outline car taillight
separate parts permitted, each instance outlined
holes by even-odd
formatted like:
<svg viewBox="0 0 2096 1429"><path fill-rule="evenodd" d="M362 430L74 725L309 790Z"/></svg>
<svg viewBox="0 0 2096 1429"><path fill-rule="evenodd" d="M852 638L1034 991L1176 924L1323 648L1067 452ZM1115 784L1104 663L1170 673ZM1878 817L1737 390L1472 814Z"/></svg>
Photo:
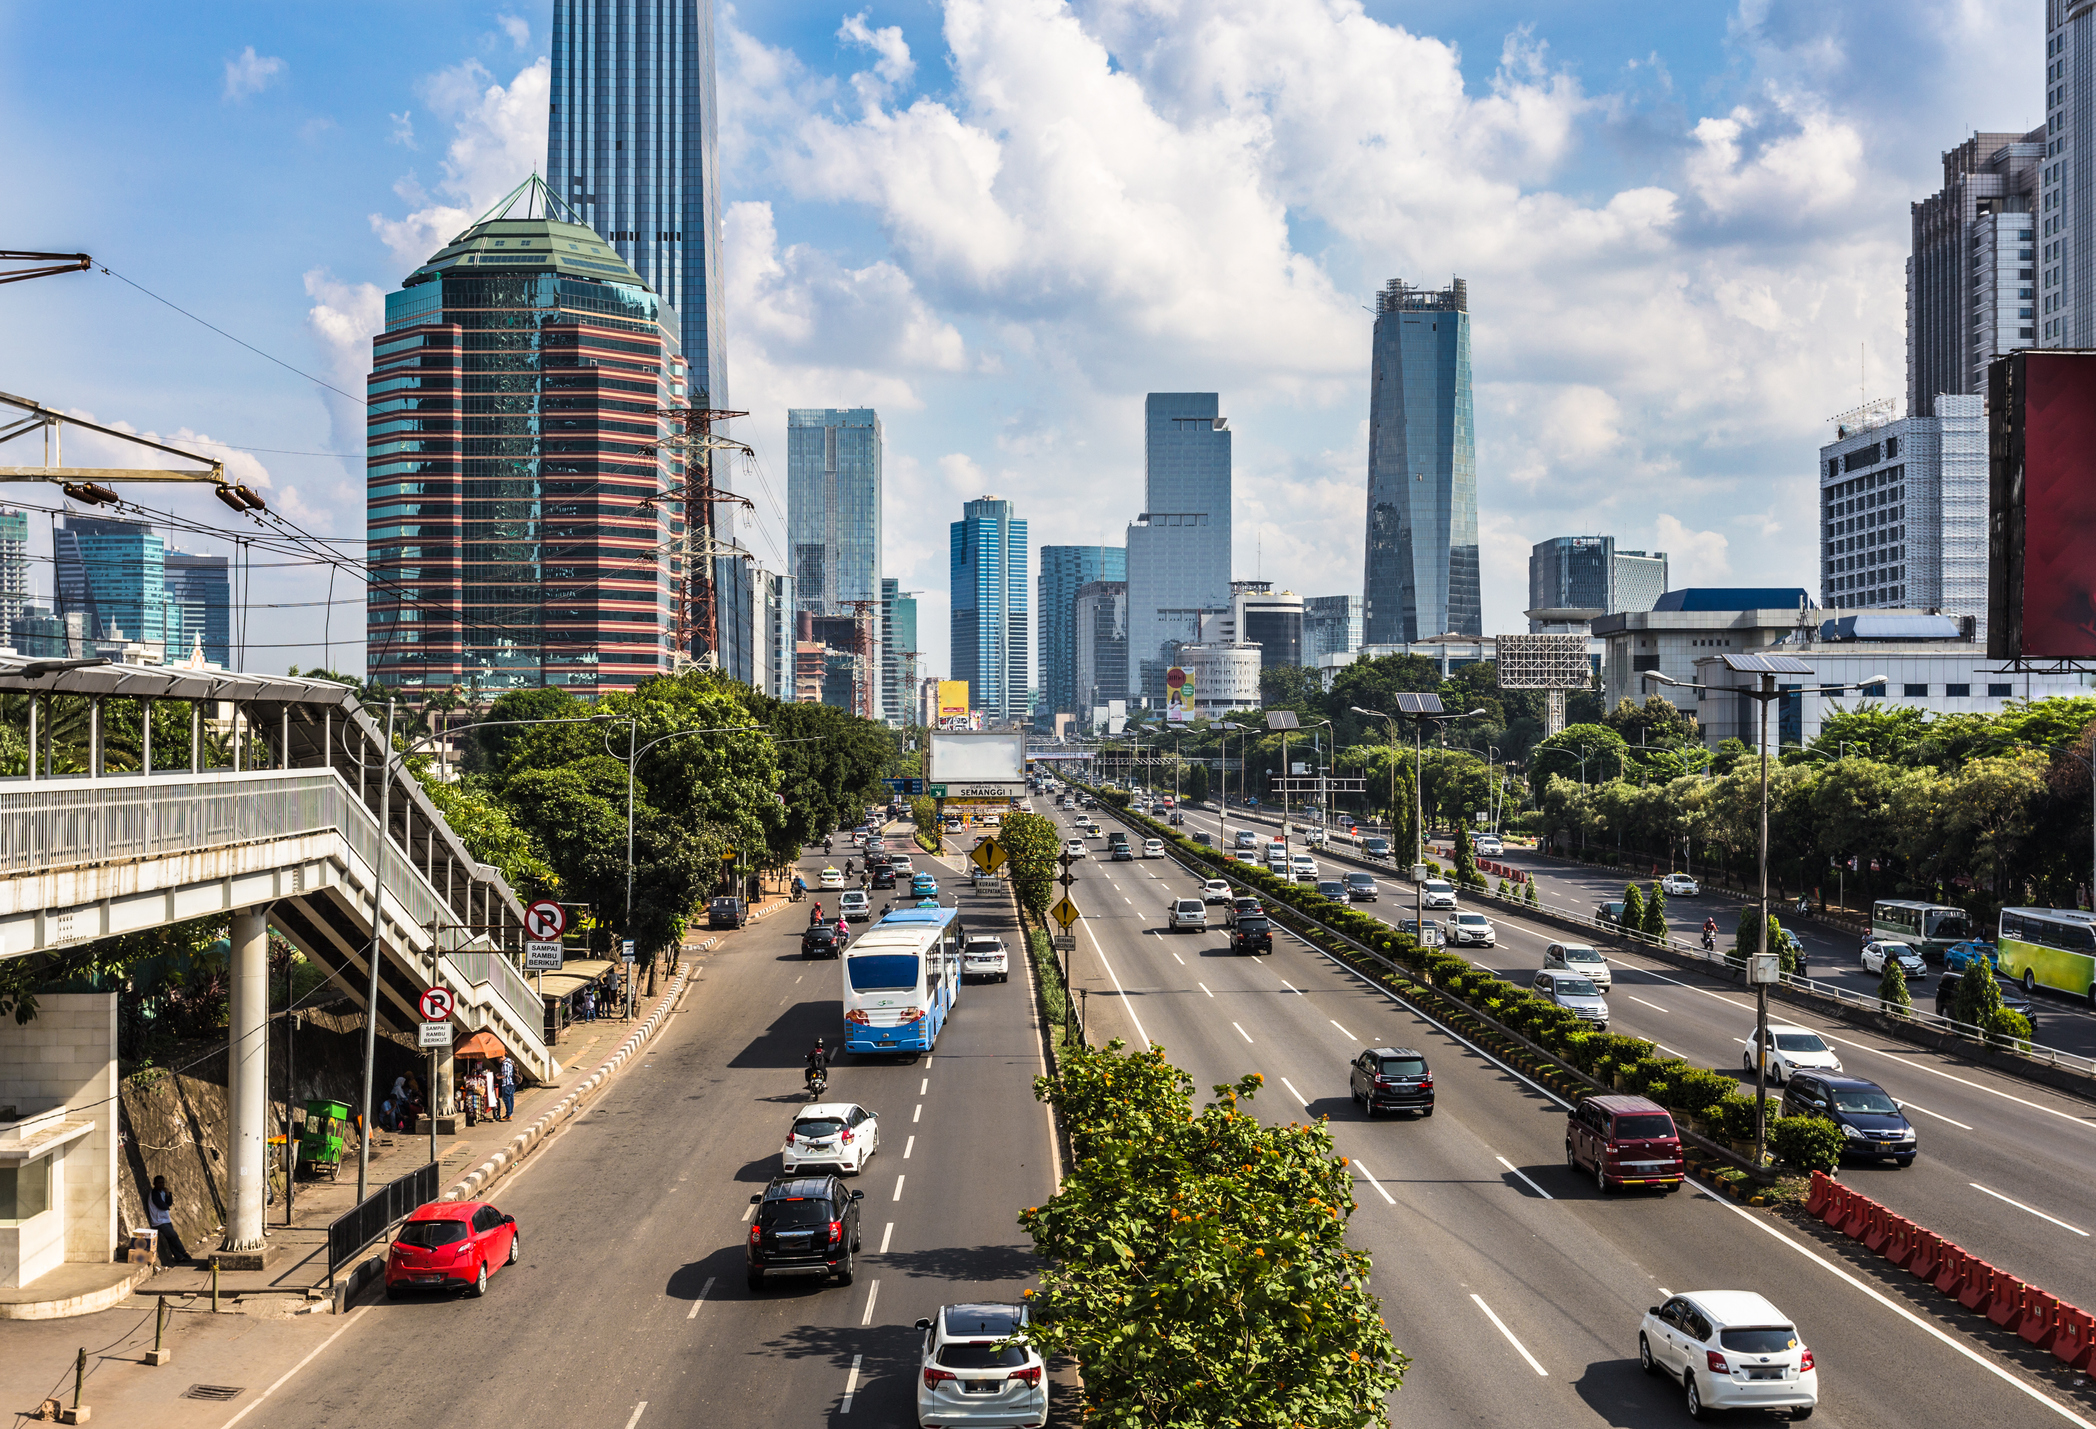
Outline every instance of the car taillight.
<svg viewBox="0 0 2096 1429"><path fill-rule="evenodd" d="M761 1227L757 1225L753 1224L750 1230L749 1237L749 1244L754 1245L758 1245L761 1241Z"/></svg>
<svg viewBox="0 0 2096 1429"><path fill-rule="evenodd" d="M932 1367L926 1367L923 1372L923 1382L926 1387L935 1387L942 1382L957 1382L957 1376L945 1370Z"/></svg>
<svg viewBox="0 0 2096 1429"><path fill-rule="evenodd" d="M829 1223L829 1240L833 1243L842 1240L842 1230L841 1221L835 1219Z"/></svg>
<svg viewBox="0 0 2096 1429"><path fill-rule="evenodd" d="M1815 1366L1814 1354L1808 1348L1801 1352L1802 1356L1799 1367L1800 1373L1813 1370Z"/></svg>
<svg viewBox="0 0 2096 1429"><path fill-rule="evenodd" d="M1017 1381L1033 1386L1038 1386L1041 1379L1042 1371L1040 1367L1034 1366L1014 1371L1007 1377L1009 1381Z"/></svg>
<svg viewBox="0 0 2096 1429"><path fill-rule="evenodd" d="M1422 1090L1431 1090L1433 1087L1433 1080L1431 1076L1427 1076L1420 1079L1417 1087Z"/></svg>
<svg viewBox="0 0 2096 1429"><path fill-rule="evenodd" d="M841 1132L841 1140L842 1144L848 1145L852 1143L853 1139L853 1134L851 1130L847 1128Z"/></svg>
<svg viewBox="0 0 2096 1429"><path fill-rule="evenodd" d="M1706 1351L1707 1366L1711 1372L1721 1374L1730 1374L1729 1366L1724 1356L1716 1351Z"/></svg>

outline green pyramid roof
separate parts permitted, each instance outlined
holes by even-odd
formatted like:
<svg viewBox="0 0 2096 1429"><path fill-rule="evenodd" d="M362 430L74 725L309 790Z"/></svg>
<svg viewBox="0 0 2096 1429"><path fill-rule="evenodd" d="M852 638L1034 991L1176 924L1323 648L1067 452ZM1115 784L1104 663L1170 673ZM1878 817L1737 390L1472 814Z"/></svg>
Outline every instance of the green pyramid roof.
<svg viewBox="0 0 2096 1429"><path fill-rule="evenodd" d="M414 286L456 271L462 275L533 273L556 273L560 276L651 289L625 260L534 174L410 275L403 286Z"/></svg>

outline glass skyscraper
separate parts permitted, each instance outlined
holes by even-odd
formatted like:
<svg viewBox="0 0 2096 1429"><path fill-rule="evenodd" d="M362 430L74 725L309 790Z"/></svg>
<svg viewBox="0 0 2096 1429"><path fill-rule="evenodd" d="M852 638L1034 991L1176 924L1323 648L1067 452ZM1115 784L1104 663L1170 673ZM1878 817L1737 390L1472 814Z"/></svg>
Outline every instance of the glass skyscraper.
<svg viewBox="0 0 2096 1429"><path fill-rule="evenodd" d="M1083 714L1079 704L1076 658L1076 598L1079 587L1094 581L1126 582L1126 551L1122 548L1102 546L1043 546L1039 553L1036 613L1036 647L1041 697L1035 717L1042 727L1052 729L1056 713Z"/></svg>
<svg viewBox="0 0 2096 1429"><path fill-rule="evenodd" d="M1364 624L1361 597L1349 595L1304 598L1303 649L1302 664L1316 668L1321 656L1348 653L1359 649L1364 642Z"/></svg>
<svg viewBox="0 0 2096 1429"><path fill-rule="evenodd" d="M207 662L231 668L230 557L180 552L170 549L165 552L164 587L168 613L166 659L170 664L186 659L199 644Z"/></svg>
<svg viewBox="0 0 2096 1429"><path fill-rule="evenodd" d="M1012 503L991 495L965 503L963 519L950 525L950 679L968 682L973 707L993 722L1020 722L1027 717L1028 665L1028 522L1015 516Z"/></svg>
<svg viewBox="0 0 2096 1429"><path fill-rule="evenodd" d="M1407 643L1448 633L1482 636L1471 364L1466 282L1459 278L1442 291L1413 288L1393 278L1378 295L1373 341L1364 603L1366 644Z"/></svg>
<svg viewBox="0 0 2096 1429"><path fill-rule="evenodd" d="M902 592L895 578L881 579L882 604L881 637L881 718L896 728L911 723L918 662L917 605L915 594Z"/></svg>
<svg viewBox="0 0 2096 1429"><path fill-rule="evenodd" d="M167 632L164 540L148 525L132 521L67 514L54 527L54 579L58 618L78 617L87 641L134 641L164 646Z"/></svg>
<svg viewBox="0 0 2096 1429"><path fill-rule="evenodd" d="M13 508L0 508L0 636L11 630L14 621L23 615L29 597L27 537L28 516L24 511Z"/></svg>
<svg viewBox="0 0 2096 1429"><path fill-rule="evenodd" d="M819 615L850 614L850 602L881 600L882 470L882 428L873 409L789 409L787 438L788 538L799 607Z"/></svg>
<svg viewBox="0 0 2096 1429"><path fill-rule="evenodd" d="M1232 470L1230 430L1219 409L1218 393L1148 393L1145 410L1145 510L1127 529L1126 559L1129 692L1161 703L1164 691L1166 641L1197 642L1201 616L1227 610L1230 604Z"/></svg>
<svg viewBox="0 0 2096 1429"><path fill-rule="evenodd" d="M603 689L627 688L670 667L669 616L680 571L659 553L684 519L669 493L683 482L678 457L660 444L673 430L656 412L674 404L684 376L673 317L653 290L534 176L416 270L386 300L386 329L374 341L374 369L368 381L367 527L371 588L367 608L367 668L372 679L410 689L466 688L483 693L557 685L587 699Z"/></svg>

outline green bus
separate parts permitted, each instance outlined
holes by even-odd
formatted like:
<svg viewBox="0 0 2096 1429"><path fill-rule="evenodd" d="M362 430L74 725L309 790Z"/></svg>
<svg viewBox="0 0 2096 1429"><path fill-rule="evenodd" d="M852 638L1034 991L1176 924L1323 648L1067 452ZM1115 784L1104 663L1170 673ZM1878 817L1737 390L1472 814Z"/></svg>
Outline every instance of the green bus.
<svg viewBox="0 0 2096 1429"><path fill-rule="evenodd" d="M1969 940L1972 936L1970 921L1965 911L1955 907L1900 900L1880 900L1873 904L1871 927L1873 940L1905 943L1924 956L1933 953L1939 961L1945 949L1955 943Z"/></svg>
<svg viewBox="0 0 2096 1429"><path fill-rule="evenodd" d="M2096 914L2083 910L2036 908L2004 908L2000 916L1998 972L2001 976L2018 980L2028 994L2040 986L2086 998L2096 1006Z"/></svg>

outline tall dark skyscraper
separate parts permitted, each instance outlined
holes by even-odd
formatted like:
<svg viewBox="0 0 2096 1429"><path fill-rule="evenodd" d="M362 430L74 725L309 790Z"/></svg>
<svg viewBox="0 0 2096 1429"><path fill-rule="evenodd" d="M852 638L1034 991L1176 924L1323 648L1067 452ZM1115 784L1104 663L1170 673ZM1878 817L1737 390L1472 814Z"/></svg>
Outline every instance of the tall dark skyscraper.
<svg viewBox="0 0 2096 1429"><path fill-rule="evenodd" d="M1470 342L1466 284L1461 278L1439 291L1412 288L1393 278L1378 295L1373 349L1365 575L1365 639L1370 644L1400 644L1445 633L1482 636Z"/></svg>
<svg viewBox="0 0 2096 1429"><path fill-rule="evenodd" d="M1028 522L1016 517L1014 504L987 494L964 504L964 518L950 525L950 678L968 682L973 707L994 722L1017 722L1027 718L1028 667Z"/></svg>
<svg viewBox="0 0 2096 1429"><path fill-rule="evenodd" d="M1040 694L1035 720L1044 728L1052 729L1055 713L1084 713L1078 701L1076 599L1078 588L1096 581L1126 582L1126 552L1123 548L1100 546L1042 546L1039 551L1036 611L1036 646Z"/></svg>

